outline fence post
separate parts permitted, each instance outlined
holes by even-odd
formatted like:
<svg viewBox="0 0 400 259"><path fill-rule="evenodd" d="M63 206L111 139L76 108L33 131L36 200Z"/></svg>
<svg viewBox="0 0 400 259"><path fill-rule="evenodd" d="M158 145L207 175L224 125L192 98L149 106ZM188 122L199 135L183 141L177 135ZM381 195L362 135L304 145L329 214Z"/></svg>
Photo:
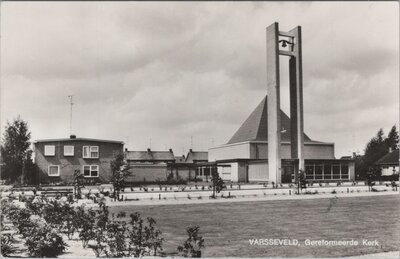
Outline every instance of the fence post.
<svg viewBox="0 0 400 259"><path fill-rule="evenodd" d="M347 193L349 193L349 188L347 188Z"/></svg>
<svg viewBox="0 0 400 259"><path fill-rule="evenodd" d="M231 197L231 193L229 191L228 195L229 199Z"/></svg>
<svg viewBox="0 0 400 259"><path fill-rule="evenodd" d="M289 190L289 195L291 195L291 190Z"/></svg>
<svg viewBox="0 0 400 259"><path fill-rule="evenodd" d="M159 200L161 200L161 194L159 194Z"/></svg>

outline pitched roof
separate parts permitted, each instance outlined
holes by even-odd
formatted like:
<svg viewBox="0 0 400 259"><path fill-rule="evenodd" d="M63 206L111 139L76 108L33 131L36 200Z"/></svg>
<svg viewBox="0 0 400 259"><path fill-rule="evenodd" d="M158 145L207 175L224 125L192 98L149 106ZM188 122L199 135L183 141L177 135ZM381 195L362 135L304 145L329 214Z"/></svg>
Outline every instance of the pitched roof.
<svg viewBox="0 0 400 259"><path fill-rule="evenodd" d="M267 96L266 96L240 127L233 136L228 142L227 144L239 143L239 142L259 140L266 141L268 140L268 113ZM281 141L291 141L291 130L290 119L281 109L281 126L282 130L281 135ZM304 133L304 142L312 142L312 140Z"/></svg>
<svg viewBox="0 0 400 259"><path fill-rule="evenodd" d="M186 158L186 162L190 162L191 163L197 161L208 161L208 152L206 151L194 151L190 150Z"/></svg>
<svg viewBox="0 0 400 259"><path fill-rule="evenodd" d="M185 156L183 155L181 156L175 156L175 162L178 163L184 163L185 161Z"/></svg>
<svg viewBox="0 0 400 259"><path fill-rule="evenodd" d="M125 154L126 159L130 161L175 161L175 158L173 152L169 151L153 151L150 150L146 151L126 151Z"/></svg>
<svg viewBox="0 0 400 259"><path fill-rule="evenodd" d="M397 149L387 154L378 160L375 164L382 165L387 165L394 164L398 165L399 163L399 150Z"/></svg>

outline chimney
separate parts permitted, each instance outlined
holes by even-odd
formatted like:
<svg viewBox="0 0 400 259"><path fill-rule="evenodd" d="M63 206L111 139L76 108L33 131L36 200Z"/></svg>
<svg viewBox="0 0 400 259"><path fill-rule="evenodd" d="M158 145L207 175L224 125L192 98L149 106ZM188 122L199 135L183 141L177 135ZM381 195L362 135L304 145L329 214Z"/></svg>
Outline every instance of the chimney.
<svg viewBox="0 0 400 259"><path fill-rule="evenodd" d="M150 148L149 148L147 148L147 152L149 152L150 154L151 150Z"/></svg>
<svg viewBox="0 0 400 259"><path fill-rule="evenodd" d="M173 153L173 151L170 147L169 152L172 153Z"/></svg>
<svg viewBox="0 0 400 259"><path fill-rule="evenodd" d="M76 135L70 135L70 139L76 139Z"/></svg>
<svg viewBox="0 0 400 259"><path fill-rule="evenodd" d="M125 152L128 152L128 148L125 148Z"/></svg>
<svg viewBox="0 0 400 259"><path fill-rule="evenodd" d="M193 152L192 149L189 149L189 152L192 153Z"/></svg>

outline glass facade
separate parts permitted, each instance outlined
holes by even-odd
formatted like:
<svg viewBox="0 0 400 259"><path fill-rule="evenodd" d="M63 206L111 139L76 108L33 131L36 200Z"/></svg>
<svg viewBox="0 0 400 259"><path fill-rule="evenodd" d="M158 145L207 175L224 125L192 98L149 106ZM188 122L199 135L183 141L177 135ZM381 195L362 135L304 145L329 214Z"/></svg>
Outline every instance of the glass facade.
<svg viewBox="0 0 400 259"><path fill-rule="evenodd" d="M324 162L316 161L314 162L310 161L306 161L305 166L306 179L311 181L312 180L318 181L341 180L350 180L349 173L349 167L348 162L344 161L343 162L331 161L322 161Z"/></svg>

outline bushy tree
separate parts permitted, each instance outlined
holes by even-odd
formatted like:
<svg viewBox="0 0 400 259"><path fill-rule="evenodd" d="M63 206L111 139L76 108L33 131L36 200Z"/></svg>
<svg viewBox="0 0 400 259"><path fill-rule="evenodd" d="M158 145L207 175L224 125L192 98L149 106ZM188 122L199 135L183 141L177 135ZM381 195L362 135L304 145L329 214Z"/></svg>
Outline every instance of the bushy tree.
<svg viewBox="0 0 400 259"><path fill-rule="evenodd" d="M187 239L182 246L178 246L177 250L180 254L181 255L185 257L201 257L201 249L204 248L204 241L203 237L199 235L199 230L200 230L199 226L191 226L193 227L188 227L186 231L188 235Z"/></svg>
<svg viewBox="0 0 400 259"><path fill-rule="evenodd" d="M26 154L26 158L23 163L23 168L22 181L23 183L32 184L39 184L40 180L39 177L39 173L37 165L34 162L33 164L32 155L32 150L27 150Z"/></svg>
<svg viewBox="0 0 400 259"><path fill-rule="evenodd" d="M366 146L364 151L364 155L353 154L353 158L355 161L355 168L356 176L360 179L367 179L368 174L375 179L379 177L381 173L379 167L374 164L381 158L388 153L389 153L390 149L393 150L398 149L399 139L399 135L396 126L394 125L389 132L387 137L384 136L383 129L379 129L375 136L370 139Z"/></svg>
<svg viewBox="0 0 400 259"><path fill-rule="evenodd" d="M145 226L145 238L147 241L149 249L153 251L153 256L157 256L158 255L158 251L162 251L162 243L164 239L161 236L162 232L157 228L156 227L156 222L153 218L149 217L147 219L148 226Z"/></svg>
<svg viewBox="0 0 400 259"><path fill-rule="evenodd" d="M122 188L124 188L126 179L129 175L130 174L129 169L130 169L128 164L125 160L124 155L119 153L114 158L110 163L111 169L112 174L111 181L113 185L114 194L114 198L119 200L119 195Z"/></svg>
<svg viewBox="0 0 400 259"><path fill-rule="evenodd" d="M1 148L1 154L3 161L4 165L2 169L2 173L1 178L9 181L14 182L22 176L24 163L27 159L27 155L28 149L30 145L29 141L32 134L29 132L27 123L19 117L11 123L7 122L7 124L3 136Z"/></svg>
<svg viewBox="0 0 400 259"><path fill-rule="evenodd" d="M398 149L399 139L399 135L397 130L396 125L394 125L389 132L387 138L386 137L385 142L388 148L392 149L390 150L394 150Z"/></svg>
<svg viewBox="0 0 400 259"><path fill-rule="evenodd" d="M220 193L225 187L224 181L222 179L219 175L217 171L212 171L212 182L213 192L212 197L215 198L216 198L216 193Z"/></svg>
<svg viewBox="0 0 400 259"><path fill-rule="evenodd" d="M81 189L84 188L84 180L85 180L83 175L81 174L80 170L75 170L74 172L73 179L73 183L72 183L74 187L74 195L76 199L80 199L82 195L82 193Z"/></svg>

